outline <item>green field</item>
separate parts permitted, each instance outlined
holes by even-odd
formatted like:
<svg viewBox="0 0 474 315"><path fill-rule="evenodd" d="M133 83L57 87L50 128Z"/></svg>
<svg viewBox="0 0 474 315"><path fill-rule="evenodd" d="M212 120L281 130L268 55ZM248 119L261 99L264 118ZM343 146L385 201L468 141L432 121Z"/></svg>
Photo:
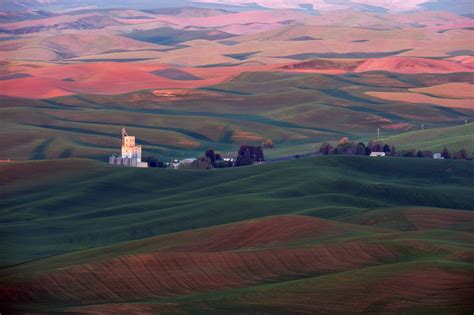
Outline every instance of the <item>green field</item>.
<svg viewBox="0 0 474 315"><path fill-rule="evenodd" d="M403 149L408 149L429 150L435 152L441 152L445 146L451 151L457 151L465 148L469 153L474 154L474 123L468 123L470 124L457 126L407 132L397 135L381 139L381 141L391 144Z"/></svg>
<svg viewBox="0 0 474 315"><path fill-rule="evenodd" d="M0 303L15 310L195 313L251 313L286 312L298 306L311 313L316 305L325 312L347 312L355 308L368 312L388 311L439 311L457 313L470 310L473 306L468 296L474 287L472 281L474 178L472 162L417 159L331 156L221 170L199 171L121 168L90 160L74 159L28 162L0 165L2 198L0 202L1 252L0 290L8 298Z"/></svg>
<svg viewBox="0 0 474 315"><path fill-rule="evenodd" d="M126 127L130 134L137 136L138 142L143 145L144 154L153 155L164 161L174 158L197 157L210 147L230 156L235 154L241 144L259 144L266 139L272 139L276 149L268 152L269 158L312 151L313 145L328 141L337 141L345 136L355 141L367 141L377 137L377 128L381 128L381 136L395 136L411 130L418 130L423 123L433 136L433 143L422 147L440 148L447 141L454 141L453 147L464 147L468 150L473 151L472 128L458 133L467 132L461 139L444 139L446 134L434 132L439 128L458 126L474 118L474 109L450 109L428 104L414 104L386 101L364 95L365 91L405 91L409 88L416 88L444 82L471 82L469 74L423 75L400 75L388 73L372 73L337 75L274 73L253 72L242 74L231 81L211 87L186 91L189 95L170 100L153 95L152 91L142 91L119 95L78 95L45 100L31 100L1 97L0 113L2 125L0 131L4 144L0 149L0 159L25 160L34 160L64 158L90 158L103 161L120 148L120 128ZM392 138L395 143L403 142L404 147L411 145L402 139ZM422 144L413 141L413 147Z"/></svg>

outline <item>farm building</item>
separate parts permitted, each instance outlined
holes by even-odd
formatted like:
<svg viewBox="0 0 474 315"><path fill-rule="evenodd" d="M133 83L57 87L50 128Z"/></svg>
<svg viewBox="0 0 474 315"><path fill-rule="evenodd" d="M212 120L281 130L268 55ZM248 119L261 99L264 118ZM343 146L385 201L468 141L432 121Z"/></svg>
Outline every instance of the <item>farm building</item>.
<svg viewBox="0 0 474 315"><path fill-rule="evenodd" d="M135 136L129 136L124 127L122 130L122 138L121 155L117 155L115 154L109 157L109 164L115 165L119 165L135 167L148 167L148 162L141 162L142 152L142 148L140 145L136 145L136 141Z"/></svg>
<svg viewBox="0 0 474 315"><path fill-rule="evenodd" d="M188 158L180 160L176 159L172 160L171 167L171 168L176 169L177 169L188 166L195 161L196 161L196 158Z"/></svg>
<svg viewBox="0 0 474 315"><path fill-rule="evenodd" d="M386 153L384 152L371 152L370 156L373 157L385 157L386 155Z"/></svg>

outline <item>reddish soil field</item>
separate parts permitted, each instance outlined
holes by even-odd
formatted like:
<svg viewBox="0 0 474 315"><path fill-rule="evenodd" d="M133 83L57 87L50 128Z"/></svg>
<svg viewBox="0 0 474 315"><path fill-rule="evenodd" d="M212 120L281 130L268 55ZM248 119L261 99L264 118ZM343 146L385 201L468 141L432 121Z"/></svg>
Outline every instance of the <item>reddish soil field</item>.
<svg viewBox="0 0 474 315"><path fill-rule="evenodd" d="M465 72L473 72L474 70L462 64L447 60L438 60L422 58L392 57L386 57L388 58L370 59L366 60L365 62L355 69L355 72L382 71L386 71L409 74L426 73L442 73Z"/></svg>
<svg viewBox="0 0 474 315"><path fill-rule="evenodd" d="M351 72L357 68L364 60L340 60L336 59L332 60L328 59L317 59L303 62L295 63L283 66L281 69L289 70L302 71L323 70L337 72L342 73Z"/></svg>
<svg viewBox="0 0 474 315"><path fill-rule="evenodd" d="M427 95L417 93L401 92L367 92L364 94L374 97L386 100L393 101L410 103L421 104L433 104L445 107L449 108L474 109L474 99L449 99L436 97L432 97Z"/></svg>
<svg viewBox="0 0 474 315"><path fill-rule="evenodd" d="M438 229L448 229L464 223L470 222L474 222L474 213L467 211L454 210L446 211L441 211L437 212L425 209L409 209L404 211L403 212L404 216L411 222L415 225L417 229L421 230Z"/></svg>
<svg viewBox="0 0 474 315"><path fill-rule="evenodd" d="M169 67L162 64L98 62L93 63L51 66L23 69L22 73L28 74L32 77L0 81L0 94L9 96L41 99L76 94L118 94L147 89L189 89L218 84L246 71L261 71L272 70L274 66L227 67L211 68L186 68L185 71L202 79L198 80L172 80L150 73Z"/></svg>
<svg viewBox="0 0 474 315"><path fill-rule="evenodd" d="M310 314L321 313L379 313L382 308L384 313L412 313L416 310L430 310L434 312L440 309L449 310L458 314L460 309L465 310L467 314L474 306L471 298L474 293L474 282L468 273L428 265L424 267L408 266L407 271L396 271L391 274L375 268L334 276L327 279L311 279L298 285L271 289L257 289L248 293L236 293L230 296L234 301L221 300L217 298L206 301L181 305L172 303L152 304L106 304L69 308L68 311L91 314L111 314L124 311L128 313L179 313L183 307L193 306L201 310L209 308L210 313L220 313L213 307L213 303L224 305L227 303L234 304L238 303L242 306L246 306L249 312L265 307L266 312L287 313L296 310L300 313Z"/></svg>
<svg viewBox="0 0 474 315"><path fill-rule="evenodd" d="M171 80L153 74L148 72L162 68L162 66L148 66L119 63L97 63L93 64L82 64L66 66L56 66L31 70L27 72L35 77L0 81L0 89L4 95L19 97L34 98L49 98L80 93L93 94L119 94L138 90L158 88L195 88L219 83L227 79L226 77L216 77L209 79L189 81L190 80Z"/></svg>
<svg viewBox="0 0 474 315"><path fill-rule="evenodd" d="M219 98L222 96L217 93L205 91L184 89L162 89L158 90L154 90L152 93L156 98L152 98L146 95L134 95L133 100L144 100L144 99L156 101L167 101L165 102L174 101L178 101L198 99L207 98Z"/></svg>
<svg viewBox="0 0 474 315"><path fill-rule="evenodd" d="M402 122L399 123L387 125L382 126L382 129L399 131L408 130L413 126L413 124Z"/></svg>
<svg viewBox="0 0 474 315"><path fill-rule="evenodd" d="M256 247L282 245L305 240L323 238L330 232L332 237L345 233L348 228L343 224L317 218L302 216L277 216L261 219L248 221L212 228L177 234L172 242L166 241L168 243L173 243L177 245L166 248L167 251L225 251ZM384 230L373 230L378 232Z"/></svg>
<svg viewBox="0 0 474 315"><path fill-rule="evenodd" d="M474 84L458 82L449 83L432 86L424 88L420 88L410 89L411 92L423 93L443 98L443 97L448 98L458 98L460 99L467 98L471 99L474 98Z"/></svg>
<svg viewBox="0 0 474 315"><path fill-rule="evenodd" d="M191 26L196 27L222 27L237 24L245 25L245 24L263 21L267 24L273 24L302 17L304 15L291 11L247 11L249 12L244 12L232 14L227 14L205 17L198 17L182 18L170 16L161 16L154 19L114 19L124 24L143 24L157 22L166 22L166 23L181 27Z"/></svg>
<svg viewBox="0 0 474 315"><path fill-rule="evenodd" d="M19 72L28 77L6 80L0 80L0 94L9 96L40 99L77 94L119 94L148 89L193 89L217 84L230 80L244 72L267 71L276 71L331 74L336 75L354 71L361 72L381 70L404 73L433 73L470 72L474 70L456 61L393 57L394 58L369 59L364 62L360 60L313 60L305 62L286 64L200 68L181 68L183 72L200 79L192 80L169 79L151 72L172 68L167 65L154 62L132 63L103 62L63 65L55 65L37 64L33 67L19 64L6 65L8 75ZM442 106L465 108L470 108L471 103L463 104L458 101L444 100L431 100ZM410 94L407 101L416 97L416 103L429 102L428 96L414 95ZM395 100L403 102L406 97L398 95ZM390 99L385 93L382 98Z"/></svg>
<svg viewBox="0 0 474 315"><path fill-rule="evenodd" d="M472 21L467 21L459 23L453 23L440 26L433 27L434 30L438 31L442 31L454 29L466 29L474 27L474 21L470 20Z"/></svg>
<svg viewBox="0 0 474 315"><path fill-rule="evenodd" d="M240 287L273 279L298 275L327 273L359 267L375 265L387 260L403 256L402 249L395 246L387 246L380 244L369 244L348 243L312 247L294 248L241 252L224 252L210 253L188 252L162 252L118 257L59 270L43 276L36 277L29 281L3 286L0 290L3 302L24 304L44 302L61 303L99 303L104 300L113 302L188 294L213 290Z"/></svg>
<svg viewBox="0 0 474 315"><path fill-rule="evenodd" d="M431 253L441 250L437 246L422 242L409 240L396 243L386 242L348 242L311 245L307 242L322 239L330 235L333 240L356 226L303 216L277 216L181 233L132 242L126 246L130 249L142 248L143 253L125 254L53 269L40 274L22 275L23 280L16 280L5 283L0 290L1 302L21 304L39 303L58 304L95 304L149 299L242 287L276 280L313 275L313 276L385 264L391 260L399 260L416 253ZM359 305L363 310L377 301L387 301L387 294L397 295L404 285L415 279L420 283L410 295L426 298L430 296L428 291L438 289L444 300L450 303L454 297L444 292L445 287L462 284L467 280L451 274L443 274L434 281L427 281L424 274L416 273L409 276L390 276L390 282L382 281L371 284L373 291L367 292L366 282L357 281L350 286L351 292L361 292L367 304ZM455 215L440 213L417 212L406 214L421 227L443 227L473 218L464 211L457 211ZM95 310L109 312L116 310L145 311L150 310L145 305L123 304L114 306L93 306L78 310L87 312ZM345 302L358 303L358 299L337 297L325 296L323 306L346 311L350 305ZM326 290L315 289L300 297L304 299L333 290L345 294L338 281L332 281ZM295 290L291 291L283 303L291 305ZM463 251L456 251L457 258L464 257ZM398 304L390 305L390 309L398 310ZM378 232L387 232L386 230L372 229ZM371 227L360 230L372 231Z"/></svg>
<svg viewBox="0 0 474 315"><path fill-rule="evenodd" d="M83 306L73 307L65 309L66 312L71 312L74 314L111 314L158 314L173 312L179 312L180 309L179 305L169 304L158 304L126 303L121 304L117 303L115 304L104 304L87 306Z"/></svg>
<svg viewBox="0 0 474 315"><path fill-rule="evenodd" d="M458 62L472 68L474 68L474 57L472 56L459 56L451 58L448 59L456 62Z"/></svg>
<svg viewBox="0 0 474 315"><path fill-rule="evenodd" d="M388 313L412 313L416 310L431 310L436 312L441 306L443 310L449 309L455 314L458 309L471 310L474 306L471 298L474 293L474 279L466 272L461 272L443 269L437 266L408 266L406 271L395 270L391 271L375 268L343 274L325 279L304 282L298 286L271 291L257 291L252 295L248 294L241 297L241 302L253 307L272 305L275 311L298 309L301 313L320 313L322 309L324 313L353 313L354 311L364 313L378 313L382 309Z"/></svg>
<svg viewBox="0 0 474 315"><path fill-rule="evenodd" d="M471 211L453 210L440 210L421 208L408 208L399 210L397 209L388 212L384 212L378 215L370 215L372 216L358 218L350 221L356 224L359 224L371 226L395 226L400 223L405 227L409 224L413 230L423 230L446 229L450 229L465 223L474 221L474 215Z"/></svg>

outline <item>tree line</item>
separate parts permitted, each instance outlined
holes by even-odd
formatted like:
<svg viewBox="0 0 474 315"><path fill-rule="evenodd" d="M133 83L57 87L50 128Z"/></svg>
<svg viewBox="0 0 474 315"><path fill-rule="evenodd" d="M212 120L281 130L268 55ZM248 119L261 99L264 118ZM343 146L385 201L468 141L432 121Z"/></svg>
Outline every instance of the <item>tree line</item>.
<svg viewBox="0 0 474 315"><path fill-rule="evenodd" d="M338 145L334 147L329 143L324 142L317 152L321 155L343 154L348 155L371 155L372 152L382 152L386 154L386 156L399 157L433 158L434 156L433 152L428 150L422 150L408 149L398 150L394 145L390 145L379 141L369 141L367 145L362 142L357 143L349 140L346 136L339 141ZM472 160L472 158L467 151L463 149L451 153L446 146L441 152L441 156L445 159Z"/></svg>
<svg viewBox="0 0 474 315"><path fill-rule="evenodd" d="M393 145L386 144L380 141L370 141L366 144L362 142L356 142L350 141L347 137L343 137L335 147L327 142L323 143L319 149L314 153L317 155L354 155L369 156L373 152L383 152L386 156L399 157L434 158L433 152L428 150L403 149L399 150ZM235 158L228 159L224 159L222 155L213 149L206 150L204 154L189 164L181 166L179 168L196 169L206 169L236 167L251 165L257 163L265 162L264 152L262 146L246 145L241 145ZM445 159L466 160L473 160L472 156L464 149L457 151L450 152L446 146L441 153L441 157ZM152 156L144 156L143 161L148 162L149 167L165 168L170 166ZM297 155L294 157L301 157Z"/></svg>
<svg viewBox="0 0 474 315"><path fill-rule="evenodd" d="M265 161L263 150L261 146L243 145L238 150L236 158L224 159L220 153L216 153L214 149L207 149L204 155L199 157L188 165L184 165L180 168L195 169L207 169L218 168L237 167L251 165L257 162L259 163ZM153 156L145 156L142 160L149 163L149 167L165 168L169 166Z"/></svg>

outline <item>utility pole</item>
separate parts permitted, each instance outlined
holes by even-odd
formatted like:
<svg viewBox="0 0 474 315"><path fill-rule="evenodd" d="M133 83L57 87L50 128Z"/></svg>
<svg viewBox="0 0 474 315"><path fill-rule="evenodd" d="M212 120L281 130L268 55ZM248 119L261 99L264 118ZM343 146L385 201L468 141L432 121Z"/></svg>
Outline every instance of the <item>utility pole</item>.
<svg viewBox="0 0 474 315"><path fill-rule="evenodd" d="M380 137L380 128L377 128L377 138L379 141Z"/></svg>
<svg viewBox="0 0 474 315"><path fill-rule="evenodd" d="M468 120L466 118L465 123L466 126L468 124Z"/></svg>
<svg viewBox="0 0 474 315"><path fill-rule="evenodd" d="M424 124L421 125L421 129L423 132L424 128Z"/></svg>

